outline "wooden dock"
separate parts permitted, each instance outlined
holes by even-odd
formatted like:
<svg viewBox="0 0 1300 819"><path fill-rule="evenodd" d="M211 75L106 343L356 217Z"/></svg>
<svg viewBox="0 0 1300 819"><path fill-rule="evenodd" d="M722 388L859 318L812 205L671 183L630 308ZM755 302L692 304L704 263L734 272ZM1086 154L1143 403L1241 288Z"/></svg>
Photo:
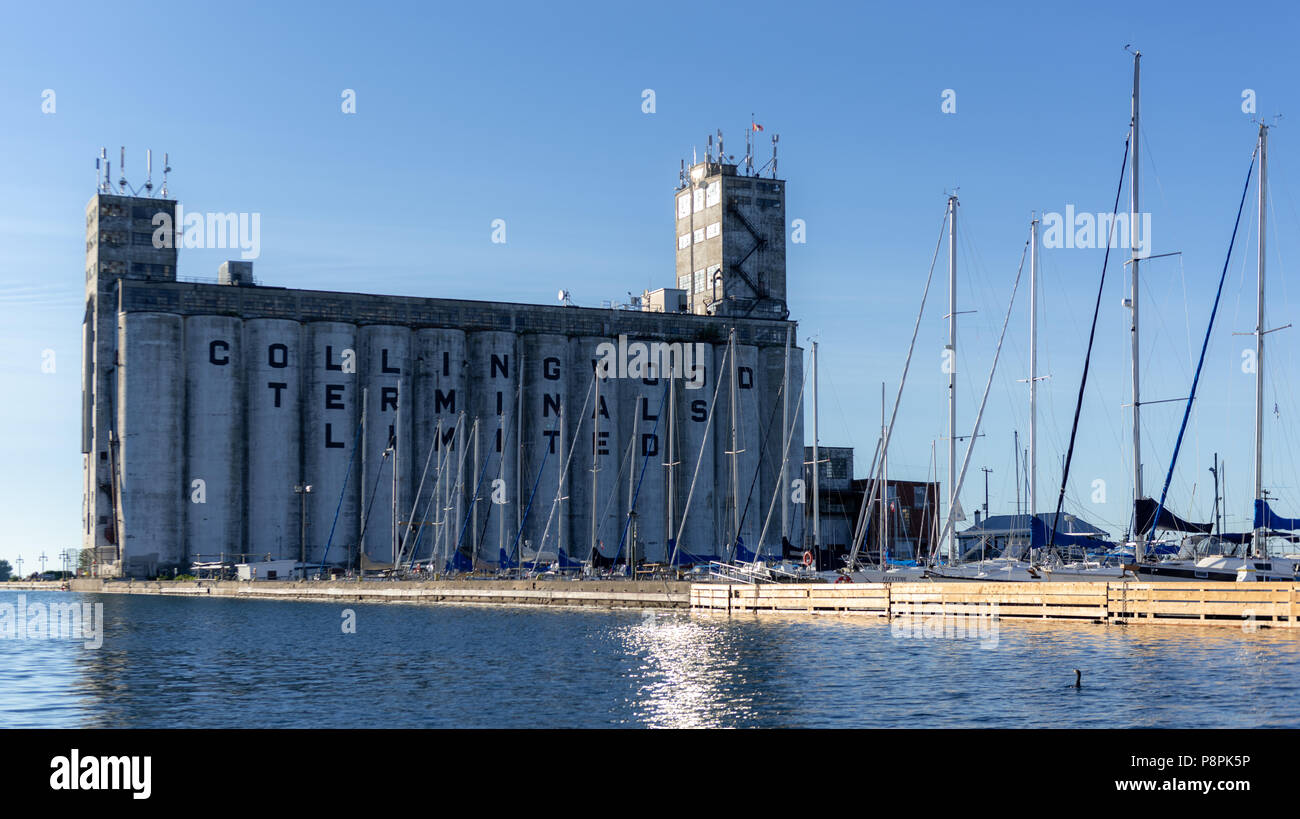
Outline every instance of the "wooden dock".
<svg viewBox="0 0 1300 819"><path fill-rule="evenodd" d="M759 584L635 580L516 580L275 582L195 581L113 581L78 579L69 583L73 592L168 595L205 598L290 599L341 602L473 603L495 605L586 606L609 608L689 608L696 612L828 614L863 616L887 620L913 617L984 618L1118 624L1223 625L1251 628L1300 628L1300 583L1170 582L935 582ZM58 589L61 584L0 583L10 590Z"/></svg>
<svg viewBox="0 0 1300 819"><path fill-rule="evenodd" d="M1171 582L1161 583L1116 582L950 583L893 583L847 584L692 584L689 603L693 610L734 613L773 612L817 614L826 613L865 615L885 619L941 616L958 618L995 616L1007 620L1045 620L1119 624L1123 623L1244 626L1296 628L1300 609L1300 583Z"/></svg>

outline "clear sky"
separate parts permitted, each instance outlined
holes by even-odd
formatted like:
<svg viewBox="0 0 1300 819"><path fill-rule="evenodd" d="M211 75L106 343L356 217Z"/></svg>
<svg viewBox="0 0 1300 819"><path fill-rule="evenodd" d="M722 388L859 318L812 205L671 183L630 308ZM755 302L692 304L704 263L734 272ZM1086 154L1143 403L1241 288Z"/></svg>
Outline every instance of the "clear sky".
<svg viewBox="0 0 1300 819"><path fill-rule="evenodd" d="M1294 321L1289 293L1299 237L1300 61L1293 44L1300 15L1293 4L1134 4L821 3L347 4L291 4L15 4L0 28L0 457L0 557L36 568L38 555L80 544L80 325L83 311L84 215L99 147L128 146L127 177L142 183L145 148L171 154L170 192L189 210L261 213L259 281L292 287L550 303L562 286L583 306L673 283L673 197L679 162L721 127L730 152L740 151L751 114L764 126L757 155L765 162L778 132L789 217L805 220L807 243L788 246L789 305L803 342L821 340L821 442L858 447L860 476L879 432L880 382L895 390L949 189L960 188L959 309L977 311L961 317L958 363L961 435L969 434L1033 212L1110 212L1129 118L1132 42L1143 54L1142 208L1152 214L1152 253L1183 252L1143 266L1143 399L1186 397L1257 131L1241 95L1253 89L1259 116L1286 115L1271 134L1268 325ZM1175 511L1208 521L1213 499L1208 469L1215 451L1226 460L1228 526L1248 527L1252 490L1253 378L1240 367L1254 324L1255 218L1247 213L1170 500ZM1066 509L1122 533L1131 495L1126 270L1113 253ZM1102 256L1100 249L1042 251L1040 508L1055 501ZM985 466L992 512L1014 511L1013 431L1027 432L1028 303L1022 286L962 498L968 513L982 503ZM944 471L946 270L941 259L890 457L895 477L927 478L932 440ZM1298 327L1269 336L1265 481L1283 514L1300 515L1296 460ZM1147 491L1159 491L1181 414L1180 403L1148 406L1143 428ZM228 250L181 250L180 275L212 277ZM507 220L507 243L491 243L492 220ZM356 91L356 114L340 111L344 88ZM944 89L955 91L956 113L942 112ZM655 113L642 112L643 90L655 91ZM1105 503L1093 503L1095 480L1105 481Z"/></svg>

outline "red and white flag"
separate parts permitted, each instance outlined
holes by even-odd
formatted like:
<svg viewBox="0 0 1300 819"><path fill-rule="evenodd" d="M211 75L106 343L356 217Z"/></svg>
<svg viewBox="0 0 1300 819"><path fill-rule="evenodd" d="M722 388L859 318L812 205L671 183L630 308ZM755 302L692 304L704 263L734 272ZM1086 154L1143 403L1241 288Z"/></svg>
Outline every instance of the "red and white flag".
<svg viewBox="0 0 1300 819"><path fill-rule="evenodd" d="M751 121L752 130L756 132L761 132L764 130L762 125L756 123Z"/></svg>

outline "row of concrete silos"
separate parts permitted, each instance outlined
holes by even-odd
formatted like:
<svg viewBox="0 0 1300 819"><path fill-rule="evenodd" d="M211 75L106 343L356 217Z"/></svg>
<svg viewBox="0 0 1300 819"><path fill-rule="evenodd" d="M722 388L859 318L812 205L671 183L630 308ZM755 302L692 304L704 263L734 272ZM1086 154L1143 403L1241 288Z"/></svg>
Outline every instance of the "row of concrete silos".
<svg viewBox="0 0 1300 819"><path fill-rule="evenodd" d="M267 319L134 312L120 315L117 403L126 555L154 559L162 568L241 555L352 565L360 542L371 563L390 563L398 556L441 564L461 553L460 565L495 565L503 554L513 560L563 551L572 560L629 553L649 562L666 560L678 531L684 554L727 556L734 528L733 492L738 492L742 539L751 550L773 509L765 544L772 554L781 542L781 507L802 456L802 424L796 424L783 496L770 503L781 476L784 348L737 345L734 373L727 344L703 344L702 378L693 390L683 381L593 375L601 345L616 340L598 337ZM797 348L791 356L791 414L795 416L802 372ZM732 437L732 378L738 383L734 405L737 435Z"/></svg>

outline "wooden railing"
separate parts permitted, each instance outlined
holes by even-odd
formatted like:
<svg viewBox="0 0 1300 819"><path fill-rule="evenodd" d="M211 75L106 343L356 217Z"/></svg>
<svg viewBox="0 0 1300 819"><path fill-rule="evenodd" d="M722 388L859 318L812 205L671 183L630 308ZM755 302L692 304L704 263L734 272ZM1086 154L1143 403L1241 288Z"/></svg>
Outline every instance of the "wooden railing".
<svg viewBox="0 0 1300 819"><path fill-rule="evenodd" d="M994 615L999 618L1118 623L1209 624L1295 628L1300 614L1300 583L1173 582L1161 583L1112 582L956 583L893 583L754 584L698 583L690 587L690 606L701 611L754 612L848 613L888 618L943 615L958 617Z"/></svg>

